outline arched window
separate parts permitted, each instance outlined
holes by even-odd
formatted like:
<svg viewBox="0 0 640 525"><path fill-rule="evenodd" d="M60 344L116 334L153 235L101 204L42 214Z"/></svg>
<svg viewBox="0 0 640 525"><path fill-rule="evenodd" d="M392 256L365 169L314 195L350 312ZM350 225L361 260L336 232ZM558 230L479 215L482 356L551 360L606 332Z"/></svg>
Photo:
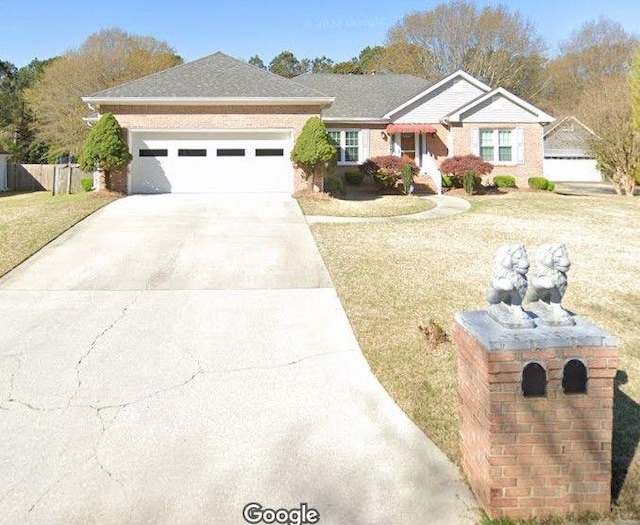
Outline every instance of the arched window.
<svg viewBox="0 0 640 525"><path fill-rule="evenodd" d="M546 396L546 384L547 382L545 369L537 362L527 363L523 370L522 381L522 392L525 397L542 397Z"/></svg>
<svg viewBox="0 0 640 525"><path fill-rule="evenodd" d="M587 369L583 362L577 359L572 359L565 364L563 372L562 386L565 394L573 394L586 393L587 389Z"/></svg>

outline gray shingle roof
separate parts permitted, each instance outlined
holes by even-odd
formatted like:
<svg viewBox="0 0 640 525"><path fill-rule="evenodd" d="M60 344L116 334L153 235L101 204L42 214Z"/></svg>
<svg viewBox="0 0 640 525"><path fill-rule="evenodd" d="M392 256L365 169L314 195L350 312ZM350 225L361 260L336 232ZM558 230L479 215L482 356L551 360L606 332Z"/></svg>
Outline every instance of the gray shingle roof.
<svg viewBox="0 0 640 525"><path fill-rule="evenodd" d="M225 54L218 52L212 55L159 72L128 83L92 94L87 98L194 98L233 98L246 97L269 98L320 98L328 96L297 82L271 73Z"/></svg>
<svg viewBox="0 0 640 525"><path fill-rule="evenodd" d="M336 98L335 102L330 107L323 109L322 117L351 119L358 118L383 118L385 114L398 107L430 87L432 83L420 78L409 75L381 74L375 75L311 74L304 74L294 78L297 82Z"/></svg>

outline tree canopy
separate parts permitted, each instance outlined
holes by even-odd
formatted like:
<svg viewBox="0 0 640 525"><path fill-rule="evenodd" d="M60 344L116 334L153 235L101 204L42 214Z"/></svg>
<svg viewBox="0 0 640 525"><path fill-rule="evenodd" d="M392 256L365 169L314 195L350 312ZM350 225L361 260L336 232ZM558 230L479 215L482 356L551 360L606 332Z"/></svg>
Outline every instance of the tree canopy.
<svg viewBox="0 0 640 525"><path fill-rule="evenodd" d="M166 43L149 36L133 35L119 29L106 29L93 34L76 50L69 51L43 68L42 74L31 88L26 91L25 100L37 118L37 133L39 138L62 150L78 153L89 131L82 119L90 111L80 97L106 89L179 64L182 60Z"/></svg>
<svg viewBox="0 0 640 525"><path fill-rule="evenodd" d="M541 81L533 74L543 62L544 45L533 24L518 13L510 11L503 5L479 7L468 1L456 0L440 4L430 10L415 12L406 15L387 32L387 47L397 44L409 44L422 49L423 55L416 58L412 64L412 68L422 67L420 76L432 80L438 80L460 69L464 70L490 85L503 87L529 99L534 98L541 88Z"/></svg>
<svg viewBox="0 0 640 525"><path fill-rule="evenodd" d="M299 75L303 72L299 61L291 51L284 51L273 58L269 65L269 71L275 74L288 78L292 78Z"/></svg>
<svg viewBox="0 0 640 525"><path fill-rule="evenodd" d="M9 62L0 61L0 146L11 154L14 162L46 162L48 146L35 138L35 120L33 112L26 104L24 95L26 89L32 86L42 73L44 67L53 62L55 58L43 61L36 59L32 60L28 65L19 69Z"/></svg>

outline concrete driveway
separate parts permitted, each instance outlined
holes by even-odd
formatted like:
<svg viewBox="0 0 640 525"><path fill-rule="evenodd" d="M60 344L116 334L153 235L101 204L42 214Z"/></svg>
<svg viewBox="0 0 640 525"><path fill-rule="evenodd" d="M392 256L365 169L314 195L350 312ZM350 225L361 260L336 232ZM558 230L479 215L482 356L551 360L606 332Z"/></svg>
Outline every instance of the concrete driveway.
<svg viewBox="0 0 640 525"><path fill-rule="evenodd" d="M126 197L97 212L0 280L0 523L119 523L244 523L242 512L246 504L256 501L266 508L296 508L303 502L320 513L322 524L469 523L476 521L475 504L456 469L395 405L369 371L296 201L278 196L159 195Z"/></svg>

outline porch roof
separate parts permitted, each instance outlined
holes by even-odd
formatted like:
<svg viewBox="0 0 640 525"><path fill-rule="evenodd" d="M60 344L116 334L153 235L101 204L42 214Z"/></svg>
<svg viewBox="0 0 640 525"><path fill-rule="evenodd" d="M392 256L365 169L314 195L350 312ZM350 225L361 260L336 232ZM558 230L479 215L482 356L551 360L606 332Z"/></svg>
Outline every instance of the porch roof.
<svg viewBox="0 0 640 525"><path fill-rule="evenodd" d="M438 132L435 127L429 124L390 124L386 126L385 131L387 134L400 133L428 133L430 134Z"/></svg>

